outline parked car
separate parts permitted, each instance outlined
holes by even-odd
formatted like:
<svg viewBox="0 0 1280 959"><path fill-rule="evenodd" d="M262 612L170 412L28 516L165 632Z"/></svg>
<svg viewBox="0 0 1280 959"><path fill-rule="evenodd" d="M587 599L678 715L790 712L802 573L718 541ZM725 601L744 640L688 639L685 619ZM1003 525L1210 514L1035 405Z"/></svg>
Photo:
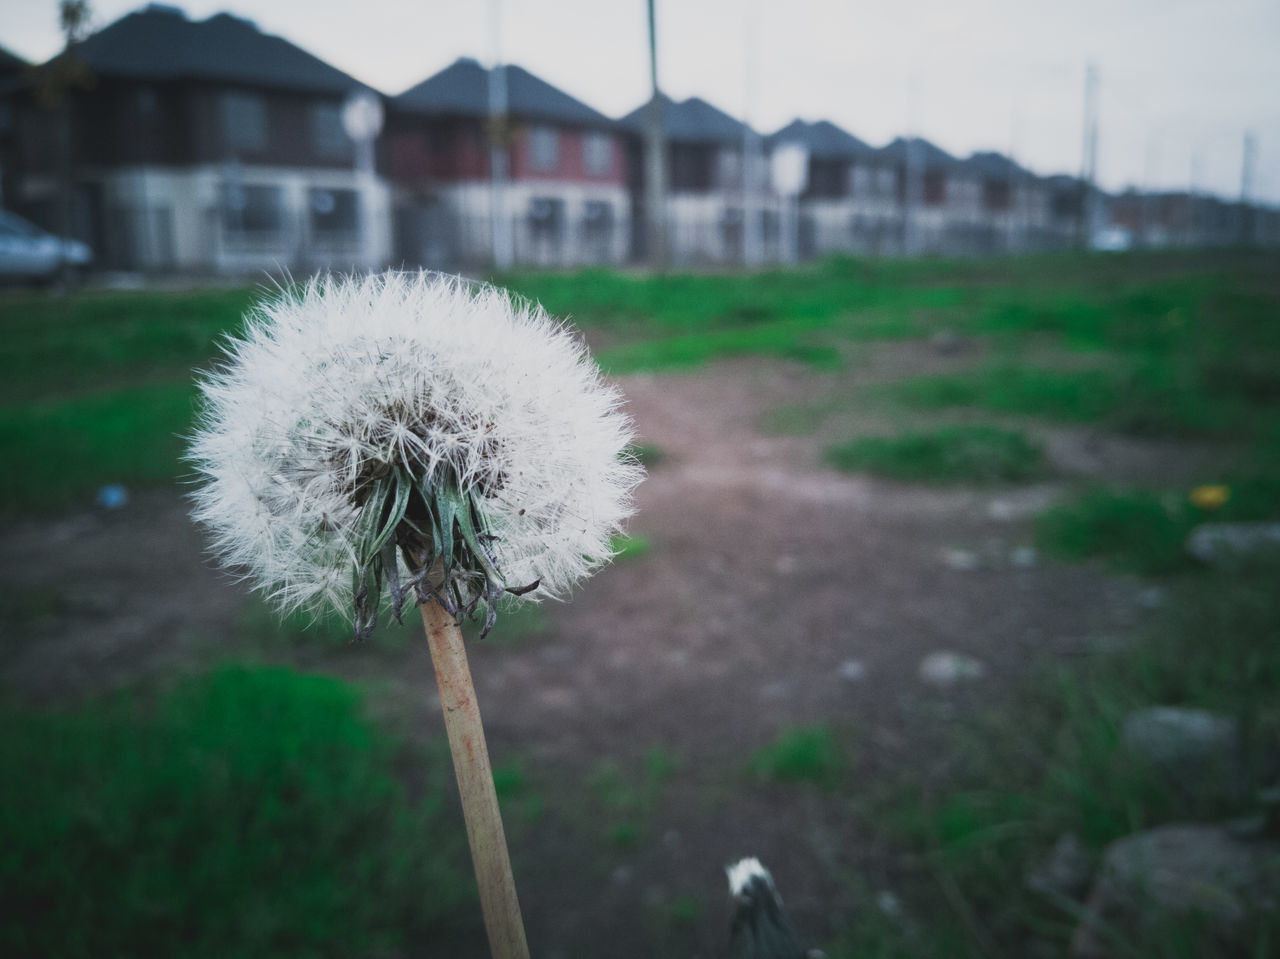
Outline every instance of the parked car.
<svg viewBox="0 0 1280 959"><path fill-rule="evenodd" d="M91 248L83 242L54 236L13 213L0 210L0 280L33 281L50 281L58 277L64 265L76 273L82 273L92 262L93 256Z"/></svg>

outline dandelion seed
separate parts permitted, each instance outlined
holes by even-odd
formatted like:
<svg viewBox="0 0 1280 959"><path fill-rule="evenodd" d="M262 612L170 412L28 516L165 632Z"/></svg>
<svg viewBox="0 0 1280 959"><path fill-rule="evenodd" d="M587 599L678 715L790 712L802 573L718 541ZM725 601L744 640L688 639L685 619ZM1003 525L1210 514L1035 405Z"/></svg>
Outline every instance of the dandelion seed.
<svg viewBox="0 0 1280 959"><path fill-rule="evenodd" d="M189 454L203 480L194 497L194 515L211 533L215 550L225 564L246 569L248 578L283 609L336 607L352 620L359 636L372 631L381 605L398 618L406 601L434 597L456 617L485 609L485 632L492 625L501 596L559 597L611 556L610 542L631 510L631 495L643 472L624 451L633 434L618 392L605 384L577 338L539 309L497 289L431 274L390 273L362 278L322 276L264 302L250 315L243 339L227 344L228 363L201 382L204 406Z"/></svg>

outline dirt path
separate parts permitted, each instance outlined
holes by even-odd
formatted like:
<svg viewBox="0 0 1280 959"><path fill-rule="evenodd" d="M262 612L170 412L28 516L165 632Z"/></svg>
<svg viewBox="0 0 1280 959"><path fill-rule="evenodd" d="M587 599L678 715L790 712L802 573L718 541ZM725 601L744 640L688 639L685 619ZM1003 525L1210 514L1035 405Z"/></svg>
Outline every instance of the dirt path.
<svg viewBox="0 0 1280 959"><path fill-rule="evenodd" d="M888 888L893 873L877 837L859 833L856 799L884 771L908 767L924 778L946 775L948 725L964 710L996 702L1043 661L1083 653L1097 638L1125 631L1144 615L1144 583L1045 561L1028 552L1031 517L1061 492L1054 484L993 491L941 491L844 476L818 467L818 438L766 436L757 424L775 406L814 399L825 386L798 367L745 360L686 375L630 378L623 384L643 439L665 454L641 488L632 532L651 541L649 553L606 569L569 604L548 610L548 629L520 643L489 642L474 648L473 669L496 760L519 760L545 811L511 827L517 875L536 956L716 955L725 942L724 863L754 853L774 867L799 926L819 940L866 908L853 890ZM209 568L176 494L142 494L122 510L11 524L0 543L5 655L0 682L36 700L71 697L150 675L198 667L234 650L245 594L224 575ZM285 648L272 655L372 683L375 709L396 715L427 736L441 731L425 647L413 643L391 654L360 647ZM755 784L744 772L752 753L790 725L828 723L847 746L852 772L843 791ZM920 680L921 662L937 651L972 656L986 669L980 678L944 687ZM635 795L630 806L612 808L591 783L614 767ZM675 765L663 785L643 790L644 755L656 747ZM478 944L479 926L456 930L458 955ZM636 835L608 834L614 819L634 820ZM1070 452L1074 433L1056 440Z"/></svg>

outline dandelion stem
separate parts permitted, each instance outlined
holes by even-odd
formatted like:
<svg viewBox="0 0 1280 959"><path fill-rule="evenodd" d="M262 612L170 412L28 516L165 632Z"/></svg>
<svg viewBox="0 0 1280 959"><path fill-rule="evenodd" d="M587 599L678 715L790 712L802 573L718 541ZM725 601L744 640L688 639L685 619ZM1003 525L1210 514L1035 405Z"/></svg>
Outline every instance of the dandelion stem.
<svg viewBox="0 0 1280 959"><path fill-rule="evenodd" d="M439 691L492 956L496 959L528 959L529 955L477 700L457 619L434 599L420 604Z"/></svg>

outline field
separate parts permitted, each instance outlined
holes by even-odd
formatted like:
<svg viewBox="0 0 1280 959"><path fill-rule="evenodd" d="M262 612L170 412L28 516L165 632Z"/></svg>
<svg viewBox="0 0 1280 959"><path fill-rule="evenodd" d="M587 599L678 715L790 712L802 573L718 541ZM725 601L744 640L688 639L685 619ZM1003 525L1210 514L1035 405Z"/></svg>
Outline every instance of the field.
<svg viewBox="0 0 1280 959"><path fill-rule="evenodd" d="M1113 840L1167 822L1218 822L1259 812L1258 792L1280 773L1280 563L1266 552L1226 568L1193 560L1183 544L1202 522L1280 520L1280 260L1259 254L1185 254L964 261L827 261L799 270L746 275L510 274L496 279L574 323L627 397L649 473L619 559L565 604L512 609L471 653L531 945L542 956L718 957L728 941L724 864L754 854L771 866L798 928L832 957L1067 956L1084 890L1046 894L1024 880L1064 836L1075 836L1092 865ZM484 954L484 942L430 664L419 628L390 626L354 645L340 622L283 621L209 560L185 510L182 448L194 410L193 370L208 369L261 289L0 294L0 527L0 782L0 951L7 955L411 956ZM1203 707L1239 721L1248 759L1232 790L1203 789L1132 761L1119 741L1126 716L1145 706ZM1280 927L1264 916L1223 930L1192 914L1108 931L1113 956L1273 955Z"/></svg>

